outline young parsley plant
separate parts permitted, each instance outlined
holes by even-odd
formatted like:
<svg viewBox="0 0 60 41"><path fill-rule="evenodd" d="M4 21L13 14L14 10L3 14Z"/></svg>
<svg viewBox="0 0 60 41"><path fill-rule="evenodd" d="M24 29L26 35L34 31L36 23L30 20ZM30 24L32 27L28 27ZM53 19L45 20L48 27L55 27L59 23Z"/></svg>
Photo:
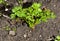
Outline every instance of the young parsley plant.
<svg viewBox="0 0 60 41"><path fill-rule="evenodd" d="M50 12L52 11L48 9L42 10L41 7L42 6L41 3L33 3L32 6L31 6L27 8L22 8L22 6L17 6L12 9L12 14L10 15L11 17L11 19L15 19L16 17L16 16L24 20L25 22L26 20L26 22L30 28L34 28L34 26L42 22L47 22L47 19L51 18L55 18L56 17L53 12Z"/></svg>

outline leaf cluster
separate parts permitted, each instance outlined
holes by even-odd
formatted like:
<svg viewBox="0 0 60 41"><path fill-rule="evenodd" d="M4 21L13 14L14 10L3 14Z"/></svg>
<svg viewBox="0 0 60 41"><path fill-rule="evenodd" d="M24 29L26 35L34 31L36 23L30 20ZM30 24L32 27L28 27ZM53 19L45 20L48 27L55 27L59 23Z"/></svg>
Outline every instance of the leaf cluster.
<svg viewBox="0 0 60 41"><path fill-rule="evenodd" d="M26 20L26 24L27 23L29 27L34 28L34 26L42 22L47 22L47 19L51 18L55 18L56 17L53 12L52 12L48 9L42 10L41 8L42 4L40 3L33 3L30 7L26 8L22 8L22 6L17 6L12 9L12 14L10 15L11 17L11 19L15 19L16 17L16 16L24 20L25 22Z"/></svg>
<svg viewBox="0 0 60 41"><path fill-rule="evenodd" d="M0 4L5 2L4 1L4 0L0 0Z"/></svg>
<svg viewBox="0 0 60 41"><path fill-rule="evenodd" d="M54 41L60 41L60 36L59 35L57 36L56 37Z"/></svg>

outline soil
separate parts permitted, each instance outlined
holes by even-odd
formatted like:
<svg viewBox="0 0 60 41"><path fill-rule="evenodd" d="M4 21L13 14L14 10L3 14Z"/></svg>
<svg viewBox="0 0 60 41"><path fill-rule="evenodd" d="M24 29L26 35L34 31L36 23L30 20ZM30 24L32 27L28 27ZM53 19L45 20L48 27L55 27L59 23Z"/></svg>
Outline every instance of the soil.
<svg viewBox="0 0 60 41"><path fill-rule="evenodd" d="M11 20L4 17L0 17L0 41L54 41L54 38L58 35L60 35L60 0L27 0L27 2L40 2L44 5L42 6L45 6L50 9L54 12L55 12L56 16L56 19L51 19L47 21L49 22L43 23L43 22L40 24L36 25L34 30L30 29L25 22L23 26L20 22L19 24L19 22L15 24L12 24L13 20L12 22ZM11 36L7 33L9 32L3 29L3 28L7 26L7 25L11 27L11 28L16 27L17 31L16 30L16 35L15 36ZM15 0L9 0L6 2L11 3L15 5L16 2L17 4L17 1Z"/></svg>

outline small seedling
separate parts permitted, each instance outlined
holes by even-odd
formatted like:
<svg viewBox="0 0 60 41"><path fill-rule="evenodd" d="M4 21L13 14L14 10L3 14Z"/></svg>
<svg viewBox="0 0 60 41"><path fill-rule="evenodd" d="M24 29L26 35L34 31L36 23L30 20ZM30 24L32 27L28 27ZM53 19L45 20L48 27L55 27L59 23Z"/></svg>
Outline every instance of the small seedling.
<svg viewBox="0 0 60 41"><path fill-rule="evenodd" d="M15 27L11 29L13 30L12 31L16 32L16 27Z"/></svg>
<svg viewBox="0 0 60 41"><path fill-rule="evenodd" d="M51 18L55 18L56 17L52 11L48 9L42 10L41 8L42 4L40 3L33 3L32 6L28 7L29 8L24 8L21 6L17 6L12 9L12 14L10 15L11 17L11 19L15 19L16 17L16 16L21 19L25 21L28 25L30 28L34 28L35 26L36 25L42 22L47 22L47 20Z"/></svg>
<svg viewBox="0 0 60 41"><path fill-rule="evenodd" d="M16 27L9 28L11 27L7 26L3 28L7 31L11 31L11 30L15 32L16 32Z"/></svg>
<svg viewBox="0 0 60 41"><path fill-rule="evenodd" d="M7 25L4 29L7 31L10 31L12 29L8 26Z"/></svg>
<svg viewBox="0 0 60 41"><path fill-rule="evenodd" d="M59 35L57 36L56 37L54 41L60 41L60 36Z"/></svg>

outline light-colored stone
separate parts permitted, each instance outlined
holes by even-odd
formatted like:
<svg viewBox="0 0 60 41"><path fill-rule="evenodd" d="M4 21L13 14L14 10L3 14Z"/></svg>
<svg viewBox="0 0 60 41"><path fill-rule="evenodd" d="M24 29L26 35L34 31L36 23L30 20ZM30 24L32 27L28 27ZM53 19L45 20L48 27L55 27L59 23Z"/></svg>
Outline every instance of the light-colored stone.
<svg viewBox="0 0 60 41"><path fill-rule="evenodd" d="M27 1L28 0L23 0L23 3L26 3Z"/></svg>
<svg viewBox="0 0 60 41"><path fill-rule="evenodd" d="M17 5L18 5L18 3L14 3Z"/></svg>
<svg viewBox="0 0 60 41"><path fill-rule="evenodd" d="M43 37L41 35L38 37Z"/></svg>
<svg viewBox="0 0 60 41"><path fill-rule="evenodd" d="M24 35L25 39L27 36L25 33Z"/></svg>
<svg viewBox="0 0 60 41"><path fill-rule="evenodd" d="M6 1L8 0L4 0Z"/></svg>
<svg viewBox="0 0 60 41"><path fill-rule="evenodd" d="M15 31L9 31L9 35L13 35L14 36L15 35Z"/></svg>
<svg viewBox="0 0 60 41"><path fill-rule="evenodd" d="M8 11L8 8L6 8L5 11Z"/></svg>

